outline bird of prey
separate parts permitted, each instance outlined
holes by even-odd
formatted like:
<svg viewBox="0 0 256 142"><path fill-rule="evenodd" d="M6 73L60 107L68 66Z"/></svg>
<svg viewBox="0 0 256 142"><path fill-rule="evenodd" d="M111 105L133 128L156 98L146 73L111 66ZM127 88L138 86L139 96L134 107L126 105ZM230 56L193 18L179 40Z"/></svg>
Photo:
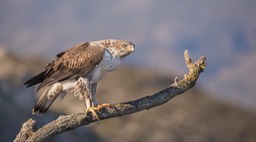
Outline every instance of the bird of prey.
<svg viewBox="0 0 256 142"><path fill-rule="evenodd" d="M119 63L121 59L134 52L136 46L131 42L126 40L122 40L106 39L107 40L102 40L86 42L76 45L60 53L46 66L42 72L28 80L24 84L28 87L38 84L40 84L36 91L37 95L40 96L37 102L32 111L32 113L37 115L45 113L58 96L63 97L68 94L73 94L74 96L78 96L80 100L84 100L86 105L86 113L89 111L98 117L93 109L97 108L101 106L97 104L95 97L96 93L97 82L101 80L105 73L115 70Z"/></svg>

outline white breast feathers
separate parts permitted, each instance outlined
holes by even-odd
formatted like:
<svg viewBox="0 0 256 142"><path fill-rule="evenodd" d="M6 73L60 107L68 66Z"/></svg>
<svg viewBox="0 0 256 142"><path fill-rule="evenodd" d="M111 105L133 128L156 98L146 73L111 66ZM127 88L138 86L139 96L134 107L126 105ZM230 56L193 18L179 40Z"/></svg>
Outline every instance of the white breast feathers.
<svg viewBox="0 0 256 142"><path fill-rule="evenodd" d="M100 65L103 71L108 71L106 72L112 71L116 69L120 61L121 60L117 57L113 57L109 51L105 50L103 59L100 63L99 65Z"/></svg>
<svg viewBox="0 0 256 142"><path fill-rule="evenodd" d="M97 82L103 77L106 72L108 72L112 71L116 69L120 61L121 60L117 57L113 57L109 51L105 50L104 55L102 60L95 68L92 72L91 81L92 83L96 83Z"/></svg>

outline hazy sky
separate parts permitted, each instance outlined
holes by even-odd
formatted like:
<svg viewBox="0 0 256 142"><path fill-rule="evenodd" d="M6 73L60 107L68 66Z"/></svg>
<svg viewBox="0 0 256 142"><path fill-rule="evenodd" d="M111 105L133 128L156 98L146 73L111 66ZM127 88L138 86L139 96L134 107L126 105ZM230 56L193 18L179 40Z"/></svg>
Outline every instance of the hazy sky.
<svg viewBox="0 0 256 142"><path fill-rule="evenodd" d="M238 102L243 105L256 108L256 62L256 0L250 0L162 0L141 0L117 1L113 0L103 1L93 1L79 0L75 1L61 0L52 1L14 0L6 0L0 2L0 44L8 48L14 52L23 56L36 55L53 58L59 52L79 42L93 40L109 38L126 39L133 41L136 45L136 53L128 58L124 61L134 64L150 66L165 71L175 72L179 75L187 71L184 64L183 53L186 48L189 51L194 59L204 54L207 58L208 64L206 71L201 77L198 83L207 89L211 90L230 101Z"/></svg>

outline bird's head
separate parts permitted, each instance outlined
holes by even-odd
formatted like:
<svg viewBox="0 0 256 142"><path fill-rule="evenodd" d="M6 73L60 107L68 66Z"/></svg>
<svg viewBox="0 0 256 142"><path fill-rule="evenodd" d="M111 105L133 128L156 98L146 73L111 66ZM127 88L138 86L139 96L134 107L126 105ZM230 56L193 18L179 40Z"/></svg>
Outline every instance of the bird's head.
<svg viewBox="0 0 256 142"><path fill-rule="evenodd" d="M116 45L118 49L116 50L118 50L118 54L120 58L123 58L127 56L135 51L135 44L132 43L132 42L124 40L120 40L120 43L117 42L117 45Z"/></svg>
<svg viewBox="0 0 256 142"><path fill-rule="evenodd" d="M112 44L110 44L107 48L112 54L112 55L116 57L123 58L127 56L135 51L135 46L132 42L125 40L113 40Z"/></svg>

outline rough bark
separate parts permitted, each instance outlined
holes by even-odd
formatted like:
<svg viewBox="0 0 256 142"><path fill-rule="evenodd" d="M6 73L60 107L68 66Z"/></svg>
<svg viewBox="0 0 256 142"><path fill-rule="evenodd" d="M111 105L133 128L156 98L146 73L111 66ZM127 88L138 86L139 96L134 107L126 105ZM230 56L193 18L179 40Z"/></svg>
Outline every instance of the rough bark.
<svg viewBox="0 0 256 142"><path fill-rule="evenodd" d="M108 119L110 118L117 117L130 114L161 105L169 101L174 97L185 92L194 86L201 72L203 72L206 66L206 57L202 56L200 59L193 63L187 51L185 51L184 56L186 64L189 70L189 73L184 75L183 79L178 81L177 77L175 78L174 83L169 86L165 89L152 95L141 98L136 100L120 103L114 104L110 106L105 106L95 111L97 114L100 120ZM62 133L76 128L82 126L87 125L96 121L97 121L96 117L90 113L87 114L83 113L78 113L62 116L36 130L36 121L31 119L24 123L20 131L16 137L15 142L26 142L24 141L32 142L30 141L36 142L40 142Z"/></svg>

